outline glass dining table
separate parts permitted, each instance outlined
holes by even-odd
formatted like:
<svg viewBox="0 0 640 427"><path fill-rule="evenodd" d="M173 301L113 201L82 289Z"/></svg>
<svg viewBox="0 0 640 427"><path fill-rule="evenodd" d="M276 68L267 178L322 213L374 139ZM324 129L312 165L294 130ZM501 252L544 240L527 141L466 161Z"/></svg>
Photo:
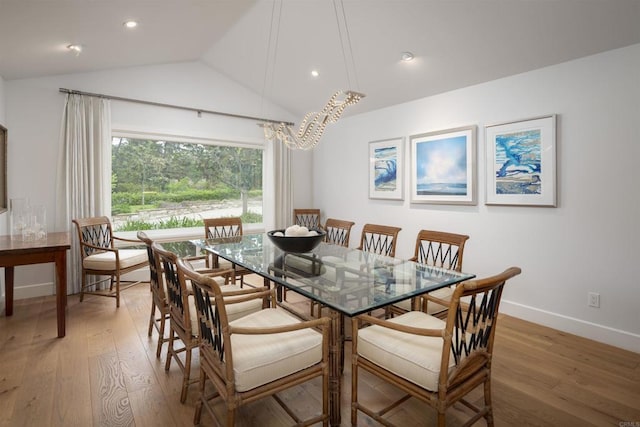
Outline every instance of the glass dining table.
<svg viewBox="0 0 640 427"><path fill-rule="evenodd" d="M298 293L328 309L331 320L330 349L330 376L329 399L331 425L340 425L340 402L342 366L344 354L344 316L351 317L377 309L473 278L473 275L362 251L357 249L322 243L308 253L286 253L274 246L266 234L248 234L238 237L192 241L195 246L247 269L262 277L266 286L274 283L277 287L278 302L282 303L283 289Z"/></svg>

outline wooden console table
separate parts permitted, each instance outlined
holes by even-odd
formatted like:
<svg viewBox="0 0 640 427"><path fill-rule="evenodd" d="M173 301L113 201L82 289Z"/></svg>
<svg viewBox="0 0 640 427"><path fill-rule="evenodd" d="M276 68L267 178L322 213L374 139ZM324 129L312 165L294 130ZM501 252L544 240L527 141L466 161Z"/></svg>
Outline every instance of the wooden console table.
<svg viewBox="0 0 640 427"><path fill-rule="evenodd" d="M48 233L46 239L34 241L11 240L11 236L0 236L0 267L5 267L5 315L10 317L13 313L14 273L14 266L54 262L56 271L56 297L58 337L65 337L65 313L67 301L66 253L70 248L70 235L66 232Z"/></svg>

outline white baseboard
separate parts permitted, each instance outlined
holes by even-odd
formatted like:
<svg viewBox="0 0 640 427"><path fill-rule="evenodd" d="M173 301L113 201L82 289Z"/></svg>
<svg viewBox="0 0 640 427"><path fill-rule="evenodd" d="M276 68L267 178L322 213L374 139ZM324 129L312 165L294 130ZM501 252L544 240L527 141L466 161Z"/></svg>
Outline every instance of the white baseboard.
<svg viewBox="0 0 640 427"><path fill-rule="evenodd" d="M640 335L578 319L524 305L506 300L502 300L500 304L500 311L505 314L535 323L593 340L638 353L640 353Z"/></svg>
<svg viewBox="0 0 640 427"><path fill-rule="evenodd" d="M55 287L53 282L47 282L45 283L16 286L14 288L14 300L17 300L36 297L55 295ZM130 280L149 281L149 269L141 269L129 273L122 276L122 280ZM3 302L6 296L7 295L2 295Z"/></svg>
<svg viewBox="0 0 640 427"><path fill-rule="evenodd" d="M35 284L19 286L14 286L14 300L45 296L55 295L55 287L53 282L47 282L45 283Z"/></svg>

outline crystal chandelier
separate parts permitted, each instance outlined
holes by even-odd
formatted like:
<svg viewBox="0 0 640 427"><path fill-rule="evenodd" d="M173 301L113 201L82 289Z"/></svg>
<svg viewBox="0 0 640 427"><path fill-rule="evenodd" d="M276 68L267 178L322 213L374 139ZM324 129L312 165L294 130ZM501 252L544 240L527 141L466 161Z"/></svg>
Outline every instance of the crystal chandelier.
<svg viewBox="0 0 640 427"><path fill-rule="evenodd" d="M260 123L264 130L265 138L271 141L279 141L285 144L289 148L293 149L308 150L316 146L324 132L325 128L327 124L336 122L342 114L345 108L358 102L366 95L352 91L337 91L331 97L321 112L311 112L305 115L300 125L297 133L294 133L290 124L280 123Z"/></svg>
<svg viewBox="0 0 640 427"><path fill-rule="evenodd" d="M258 124L263 128L265 138L269 141L284 143L289 149L310 150L316 146L323 134L327 124L337 122L346 107L357 104L366 94L348 90L335 92L321 111L307 113L300 124L296 134L292 128L293 124L281 122L263 122ZM348 30L346 26L346 19L342 0L333 0L341 43L342 55L345 60L345 69L346 63L345 44L343 40L343 30L341 29L339 15L343 16L348 49L351 54L351 44ZM276 26L276 46L279 29L279 21ZM347 68L347 78L350 84L349 72ZM272 12L272 23L275 17ZM267 68L265 72L265 83L266 79ZM339 14L338 3L341 10Z"/></svg>

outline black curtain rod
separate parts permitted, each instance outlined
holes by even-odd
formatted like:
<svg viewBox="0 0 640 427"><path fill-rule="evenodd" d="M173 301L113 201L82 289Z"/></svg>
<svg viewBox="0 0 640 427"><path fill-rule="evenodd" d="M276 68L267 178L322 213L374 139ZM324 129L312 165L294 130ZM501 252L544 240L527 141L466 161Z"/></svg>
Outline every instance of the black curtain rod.
<svg viewBox="0 0 640 427"><path fill-rule="evenodd" d="M270 119L228 113L183 106L156 102L130 98L107 95L60 88L59 92L70 94L91 96L113 100L137 103L161 107L178 109L196 112L199 115L203 113L218 115L234 118L257 121L257 122L276 123L276 124L283 123L286 125L294 126L294 123Z"/></svg>

